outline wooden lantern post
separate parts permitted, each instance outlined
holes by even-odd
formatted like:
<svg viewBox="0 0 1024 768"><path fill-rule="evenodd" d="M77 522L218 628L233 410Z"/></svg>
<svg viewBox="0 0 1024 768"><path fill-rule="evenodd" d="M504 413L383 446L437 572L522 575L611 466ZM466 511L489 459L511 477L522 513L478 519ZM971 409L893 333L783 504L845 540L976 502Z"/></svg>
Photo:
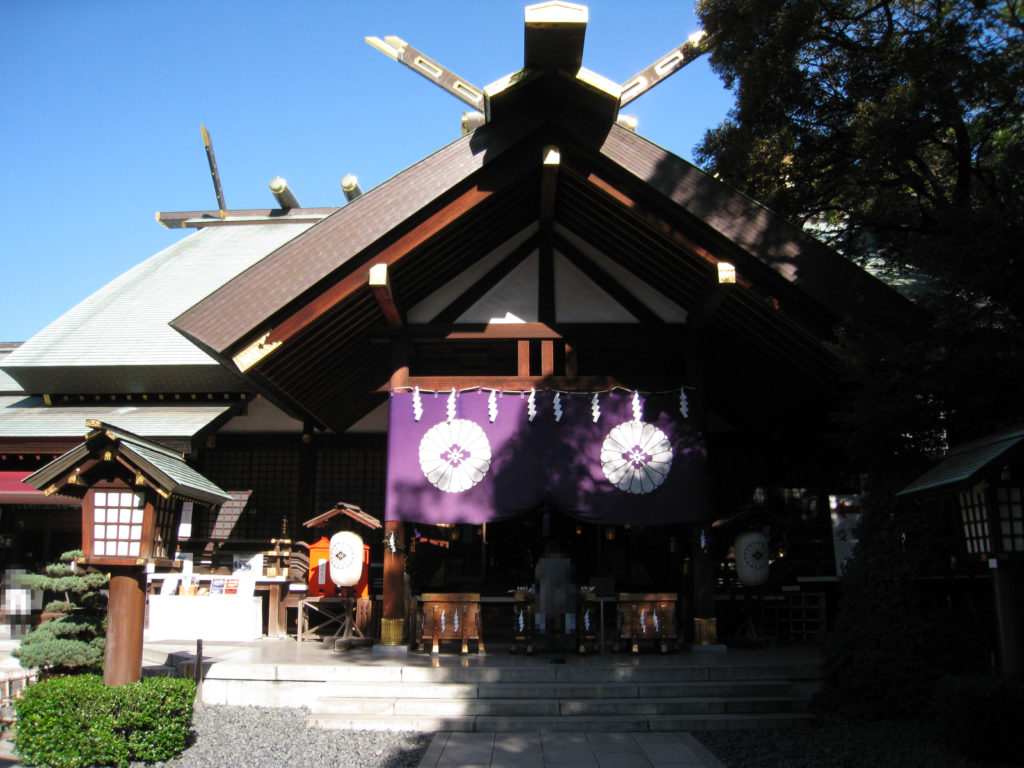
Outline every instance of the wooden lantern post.
<svg viewBox="0 0 1024 768"><path fill-rule="evenodd" d="M104 658L104 682L112 687L140 680L141 674L146 593L146 568L151 564L164 568L173 567L178 524L185 503L216 507L231 497L186 464L182 456L168 448L102 422L89 420L86 441L24 480L48 495L59 494L82 498L82 553L79 564L110 573L107 631Z"/></svg>

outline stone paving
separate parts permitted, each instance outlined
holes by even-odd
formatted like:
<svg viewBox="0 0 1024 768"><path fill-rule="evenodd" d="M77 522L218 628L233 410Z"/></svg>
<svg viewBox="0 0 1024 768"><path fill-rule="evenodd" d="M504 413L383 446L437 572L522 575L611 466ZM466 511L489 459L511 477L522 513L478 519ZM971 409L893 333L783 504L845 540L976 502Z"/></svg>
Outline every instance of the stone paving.
<svg viewBox="0 0 1024 768"><path fill-rule="evenodd" d="M419 768L725 768L724 764L719 761L689 733L571 733L545 732L523 733L462 733L438 732L419 764Z"/></svg>

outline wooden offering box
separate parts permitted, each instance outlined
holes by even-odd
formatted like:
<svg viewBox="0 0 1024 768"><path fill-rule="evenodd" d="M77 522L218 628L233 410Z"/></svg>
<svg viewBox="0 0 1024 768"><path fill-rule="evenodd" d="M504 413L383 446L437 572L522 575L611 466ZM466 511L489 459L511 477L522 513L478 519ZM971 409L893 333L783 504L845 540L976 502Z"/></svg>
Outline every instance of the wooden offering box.
<svg viewBox="0 0 1024 768"><path fill-rule="evenodd" d="M461 640L461 654L468 654L469 640L476 640L479 653L485 653L484 647L479 593L424 593L421 597L421 625L419 650L423 650L428 639L432 642L431 654L439 653L439 643L443 640Z"/></svg>
<svg viewBox="0 0 1024 768"><path fill-rule="evenodd" d="M673 593L619 593L618 598L618 641L629 641L632 654L639 653L639 640L651 640L656 642L660 651L665 654L672 647L676 647L678 639L676 623L676 609L677 595Z"/></svg>

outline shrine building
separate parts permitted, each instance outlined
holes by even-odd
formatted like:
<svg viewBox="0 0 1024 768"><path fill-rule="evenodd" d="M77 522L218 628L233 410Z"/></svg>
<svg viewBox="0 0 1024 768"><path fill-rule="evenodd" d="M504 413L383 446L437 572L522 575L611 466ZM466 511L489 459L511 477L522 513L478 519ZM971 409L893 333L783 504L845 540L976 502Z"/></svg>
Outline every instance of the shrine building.
<svg viewBox="0 0 1024 768"><path fill-rule="evenodd" d="M683 645L717 645L736 631L732 600L744 591L744 568L775 607L770 631L782 640L816 640L828 622L828 590L842 564L833 536L856 503L858 469L844 457L828 416L850 384L837 357L836 335L851 324L867 334L903 322L909 305L889 288L805 232L631 129L622 109L704 50L690 41L622 85L583 67L587 8L552 1L526 8L523 68L483 88L469 84L396 37L370 42L467 103L461 137L371 190L349 184L350 200L340 207L302 208L280 189L278 209L159 213L162 225L192 232L119 277L25 342L0 346L0 531L5 569L33 567L80 545L83 521L76 499L36 491L22 480L81 443L91 420L176 451L233 500L194 514L172 547L215 575L241 553L289 552L291 562L263 560L264 575L308 584L316 565L306 546L335 529L303 525L343 503L382 523L382 530L353 526L369 546L370 632L383 645L414 642L413 607L422 594L469 593L497 601L536 587L544 557L567 560L566 587L601 594L672 594ZM264 631L295 631L285 613L264 620ZM570 631L550 608L542 633ZM739 550L737 534L754 531L762 537Z"/></svg>

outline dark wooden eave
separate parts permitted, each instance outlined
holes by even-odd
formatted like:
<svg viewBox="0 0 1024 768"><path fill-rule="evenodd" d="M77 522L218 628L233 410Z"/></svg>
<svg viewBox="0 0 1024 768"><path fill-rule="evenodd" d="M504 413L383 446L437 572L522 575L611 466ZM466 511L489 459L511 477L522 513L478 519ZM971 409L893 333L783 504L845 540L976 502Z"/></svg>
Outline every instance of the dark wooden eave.
<svg viewBox="0 0 1024 768"><path fill-rule="evenodd" d="M320 426L342 430L383 400L396 364L392 348L378 340L405 323L397 307L412 308L489 253L518 237L522 244L435 319L450 324L502 274L536 247L545 271L545 247L564 256L636 318L636 332L663 373L660 380L639 363L623 365L641 352L596 341L576 328L562 335L574 363L527 373L514 365L519 351L493 339L430 344L412 339L409 375L422 381L446 382L461 365L484 386L540 384L561 388L596 389L601 382L637 387L679 381L697 350L721 406L743 409L752 417L784 407L832 376L835 361L826 346L837 323L850 318L870 318L882 324L908 310L904 301L864 272L750 200L632 132L613 125L599 130L578 122L535 115L481 127L319 222L173 321L172 325L227 365L237 366L252 383ZM687 331L669 328L585 252L601 253L691 316ZM739 277L735 286L718 286L717 262L735 263ZM387 264L388 295L368 281L371 265ZM540 297L541 318L555 329L553 299ZM558 147L557 169L545 162L547 147ZM674 359L659 359L657 346L678 351Z"/></svg>

